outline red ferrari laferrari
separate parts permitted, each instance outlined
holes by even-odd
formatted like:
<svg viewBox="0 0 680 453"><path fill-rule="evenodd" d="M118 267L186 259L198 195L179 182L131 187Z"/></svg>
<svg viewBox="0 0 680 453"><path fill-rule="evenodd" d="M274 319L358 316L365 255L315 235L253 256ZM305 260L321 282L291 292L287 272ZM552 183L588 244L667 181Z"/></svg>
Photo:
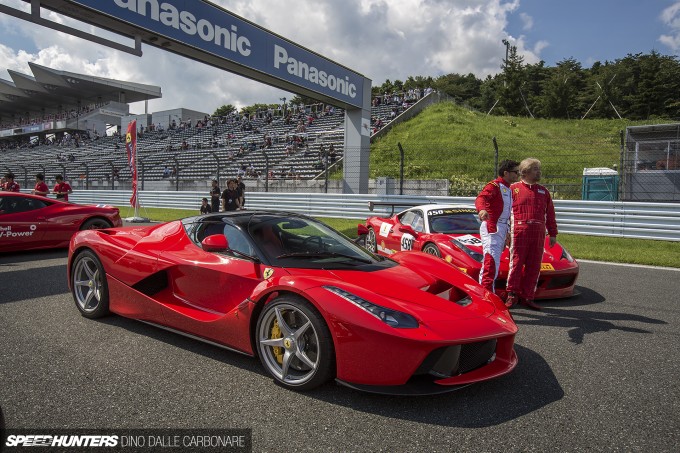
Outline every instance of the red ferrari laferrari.
<svg viewBox="0 0 680 453"><path fill-rule="evenodd" d="M284 387L306 391L334 378L344 385L371 392L399 394L430 394L453 390L472 383L498 377L511 371L518 361L513 346L517 327L501 300L448 263L424 253L397 253L388 258L374 255L321 222L305 216L287 213L239 211L231 213L217 213L151 226L82 231L71 239L68 263L68 280L77 307L84 317L97 318L111 312L259 358L267 372Z"/></svg>
<svg viewBox="0 0 680 453"><path fill-rule="evenodd" d="M66 247L74 233L81 230L115 227L123 226L117 207L105 206L83 205L68 203L40 196L22 193L10 192L0 192L0 252Z"/></svg>
<svg viewBox="0 0 680 453"><path fill-rule="evenodd" d="M482 245L479 234L480 221L473 206L432 204L416 206L387 217L369 217L364 225L359 224L360 234L366 234L365 244L367 249L373 252L389 256L399 251L421 251L441 258L451 263L477 280L482 266ZM579 270L578 264L561 244L551 247L547 236L544 251L536 294L537 299L565 298L574 295L574 289ZM500 294L504 293L509 267L509 251L507 247L501 256L499 273L496 283L496 291Z"/></svg>

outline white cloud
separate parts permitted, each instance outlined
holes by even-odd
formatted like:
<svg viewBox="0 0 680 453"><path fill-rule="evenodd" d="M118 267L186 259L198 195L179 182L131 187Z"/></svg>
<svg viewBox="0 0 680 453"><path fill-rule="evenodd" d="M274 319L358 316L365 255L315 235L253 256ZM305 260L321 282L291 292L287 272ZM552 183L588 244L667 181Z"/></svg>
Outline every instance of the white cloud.
<svg viewBox="0 0 680 453"><path fill-rule="evenodd" d="M452 72L464 74L472 73L481 78L499 72L505 49L500 40L507 37L507 16L519 9L519 0L351 0L318 0L312 3L286 0L216 0L215 3L255 23L371 78L376 86L387 80L404 79L410 75L436 76ZM27 60L57 69L162 86L163 99L149 102L150 111L155 111L182 106L210 113L223 104L248 105L257 102L275 102L286 93L215 68L180 57L149 46L143 46L144 56L140 58L25 22L0 16L0 55L5 67L28 73ZM527 63L538 62L545 44L539 43L529 50L522 37L512 40ZM19 46L18 39L7 39L9 30L27 43ZM75 24L70 19L50 14L71 25ZM5 0L25 8L25 3L18 0ZM97 30L98 35L113 35ZM144 107L134 106L137 113ZM31 53L22 49L37 49Z"/></svg>
<svg viewBox="0 0 680 453"><path fill-rule="evenodd" d="M520 13L519 15L521 20L523 24L523 30L528 31L532 29L533 27L533 17L525 13Z"/></svg>
<svg viewBox="0 0 680 453"><path fill-rule="evenodd" d="M662 35L659 37L659 41L669 47L674 52L680 51L680 3L679 1L662 11L660 18L663 23L671 29L671 33Z"/></svg>

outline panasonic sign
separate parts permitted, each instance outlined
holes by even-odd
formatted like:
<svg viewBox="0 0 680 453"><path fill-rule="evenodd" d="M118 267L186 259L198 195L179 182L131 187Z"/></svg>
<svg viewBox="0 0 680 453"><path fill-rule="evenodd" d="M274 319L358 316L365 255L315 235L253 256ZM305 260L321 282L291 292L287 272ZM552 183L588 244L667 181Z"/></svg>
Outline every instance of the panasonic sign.
<svg viewBox="0 0 680 453"><path fill-rule="evenodd" d="M70 0L75 3L117 19L152 33L222 58L237 64L357 107L362 107L365 77L244 20L217 6L202 0Z"/></svg>

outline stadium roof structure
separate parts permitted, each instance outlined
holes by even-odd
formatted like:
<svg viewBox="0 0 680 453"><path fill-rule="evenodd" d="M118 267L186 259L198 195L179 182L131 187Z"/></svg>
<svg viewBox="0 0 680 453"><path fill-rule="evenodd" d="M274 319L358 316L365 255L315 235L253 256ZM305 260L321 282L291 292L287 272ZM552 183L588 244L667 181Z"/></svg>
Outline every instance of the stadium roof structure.
<svg viewBox="0 0 680 453"><path fill-rule="evenodd" d="M111 101L125 103L132 103L162 97L161 87L86 75L53 69L33 63L28 63L33 76L20 73L12 70L8 70L12 82L0 78L0 117L25 116L27 112L32 116L43 112L50 113L73 108L93 102L104 103Z"/></svg>

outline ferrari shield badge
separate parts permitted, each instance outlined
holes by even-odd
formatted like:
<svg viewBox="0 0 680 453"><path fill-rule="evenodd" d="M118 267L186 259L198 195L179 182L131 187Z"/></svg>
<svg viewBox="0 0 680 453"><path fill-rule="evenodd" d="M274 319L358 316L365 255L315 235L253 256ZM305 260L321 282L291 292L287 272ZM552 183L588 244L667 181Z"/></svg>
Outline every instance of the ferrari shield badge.
<svg viewBox="0 0 680 453"><path fill-rule="evenodd" d="M265 280L267 280L273 275L274 271L272 268L266 268L264 271L263 276Z"/></svg>

